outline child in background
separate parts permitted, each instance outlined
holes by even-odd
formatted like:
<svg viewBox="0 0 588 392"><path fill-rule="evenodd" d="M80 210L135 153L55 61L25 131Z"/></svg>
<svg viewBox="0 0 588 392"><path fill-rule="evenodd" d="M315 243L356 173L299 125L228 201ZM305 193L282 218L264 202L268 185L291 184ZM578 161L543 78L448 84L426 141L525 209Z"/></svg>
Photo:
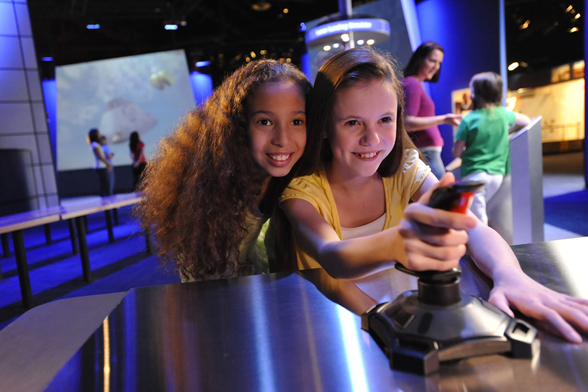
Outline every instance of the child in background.
<svg viewBox="0 0 588 392"><path fill-rule="evenodd" d="M130 136L129 143L130 155L132 160L133 178L133 190L136 191L139 186L141 182L141 176L146 166L147 161L144 154L144 150L145 144L141 141L139 133L137 131L133 131Z"/></svg>
<svg viewBox="0 0 588 392"><path fill-rule="evenodd" d="M369 48L358 48L341 52L329 59L319 70L309 102L308 147L317 148L304 155L315 169L314 174L294 179L280 198L280 206L290 221L297 250L297 262L300 269L324 269L319 280L327 286L327 290L345 296L354 279L361 278L392 267L397 262L412 270L447 270L457 266L466 249L481 271L494 280L489 302L513 317L511 308L546 323L571 342L582 343L582 338L574 328L588 332L588 300L578 299L552 291L533 280L522 271L510 247L494 230L484 225L471 213L461 214L428 207L427 202L434 188L451 184L455 178L449 172L439 182L420 158L404 127L403 91L391 60ZM363 309L353 308L359 314L377 303L364 293Z"/></svg>
<svg viewBox="0 0 588 392"><path fill-rule="evenodd" d="M484 224L488 224L486 205L499 189L502 183L504 176L510 172L509 147L509 126L522 126L530 123L530 119L526 115L506 110L502 105L502 80L499 74L491 72L475 74L470 81L471 97L473 101L473 110L461 122L458 128L453 149L453 156L462 158L461 175L463 181L481 181L485 183L485 187L475 193L470 209Z"/></svg>
<svg viewBox="0 0 588 392"><path fill-rule="evenodd" d="M279 196L290 180L288 176L304 152L306 141L305 100L311 86L305 75L292 65L272 60L261 60L248 63L230 75L203 105L189 112L174 132L160 143L158 154L147 166L142 190L144 200L139 207L143 226L152 227L164 261L174 261L183 281L255 274L268 272L267 257L259 244L263 235L262 226L268 219Z"/></svg>
<svg viewBox="0 0 588 392"><path fill-rule="evenodd" d="M109 195L114 195L114 183L115 179L114 174L114 168L112 165L112 157L115 155L110 150L107 139L107 137L102 135L100 141L100 142L104 156L113 169L107 172L108 176L109 186Z"/></svg>

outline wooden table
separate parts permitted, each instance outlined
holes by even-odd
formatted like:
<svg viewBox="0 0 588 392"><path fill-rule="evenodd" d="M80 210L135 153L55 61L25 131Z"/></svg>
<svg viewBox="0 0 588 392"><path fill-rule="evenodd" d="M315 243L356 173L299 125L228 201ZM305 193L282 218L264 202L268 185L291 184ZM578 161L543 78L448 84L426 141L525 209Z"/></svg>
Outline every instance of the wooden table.
<svg viewBox="0 0 588 392"><path fill-rule="evenodd" d="M259 391L473 391L584 391L588 389L588 344L573 345L541 332L541 353L532 360L513 359L500 355L482 356L442 365L440 372L426 377L390 370L388 359L369 335L360 329L360 317L327 299L309 282L297 274L281 273L240 278L140 288L124 293L67 299L40 306L28 312L0 332L0 391L122 390ZM587 269L588 237L512 247L524 268L533 278L553 288L587 298L585 279ZM370 283L364 282L363 288L390 298L415 287L413 279L392 269ZM463 290L472 294L488 293L488 284L468 262L464 262Z"/></svg>

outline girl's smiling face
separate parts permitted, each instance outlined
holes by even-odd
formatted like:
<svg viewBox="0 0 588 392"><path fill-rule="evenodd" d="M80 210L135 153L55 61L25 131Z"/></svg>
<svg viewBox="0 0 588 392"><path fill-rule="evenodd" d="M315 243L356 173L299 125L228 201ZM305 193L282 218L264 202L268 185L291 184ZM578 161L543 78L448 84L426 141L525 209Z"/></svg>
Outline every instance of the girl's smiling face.
<svg viewBox="0 0 588 392"><path fill-rule="evenodd" d="M397 128L397 111L398 101L393 87L388 83L377 80L366 82L361 82L337 92L333 112L333 122L327 135L333 155L331 170L345 177L355 176L368 177L375 174L383 160L393 149L395 144Z"/></svg>
<svg viewBox="0 0 588 392"><path fill-rule="evenodd" d="M438 49L434 49L424 60L419 71L418 76L420 80L426 81L431 80L440 68L444 57L444 53Z"/></svg>
<svg viewBox="0 0 588 392"><path fill-rule="evenodd" d="M256 163L272 177L282 177L288 174L294 165L301 157L306 143L306 128L305 99L298 86L292 82L271 82L261 85L251 100L248 129L251 140L251 148L253 157Z"/></svg>

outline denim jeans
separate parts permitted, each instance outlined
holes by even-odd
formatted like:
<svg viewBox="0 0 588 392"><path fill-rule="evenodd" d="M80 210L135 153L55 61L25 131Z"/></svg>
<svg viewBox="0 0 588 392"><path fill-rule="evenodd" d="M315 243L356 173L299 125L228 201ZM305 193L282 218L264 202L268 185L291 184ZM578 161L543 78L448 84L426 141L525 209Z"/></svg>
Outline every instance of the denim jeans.
<svg viewBox="0 0 588 392"><path fill-rule="evenodd" d="M445 173L445 166L441 158L441 152L434 150L427 150L422 152L423 156L424 155L428 162L426 162L430 167L434 175L440 180Z"/></svg>

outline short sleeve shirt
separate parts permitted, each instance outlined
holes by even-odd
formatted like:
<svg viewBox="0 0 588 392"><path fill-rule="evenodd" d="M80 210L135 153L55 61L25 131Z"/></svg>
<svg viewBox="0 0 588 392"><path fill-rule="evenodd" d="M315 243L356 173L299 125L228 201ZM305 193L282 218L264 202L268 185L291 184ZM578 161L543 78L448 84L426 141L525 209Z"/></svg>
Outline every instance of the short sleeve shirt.
<svg viewBox="0 0 588 392"><path fill-rule="evenodd" d="M501 106L495 106L490 108L475 110L462 119L456 134L456 140L465 141L466 148L462 155L461 176L464 177L470 174L481 172L504 175L510 172L510 154L508 134L509 127L515 123L516 117L515 113Z"/></svg>
<svg viewBox="0 0 588 392"><path fill-rule="evenodd" d="M400 171L391 176L382 178L385 192L386 208L386 218L384 226L384 230L398 225L403 215L404 210L414 194L420 187L430 172L430 168L425 163L419 159L418 152L412 149L405 151L403 164ZM325 172L322 168L318 173L294 179L280 197L280 202L290 199L304 199L314 206L317 210L334 229L341 240L342 236L341 226L334 198ZM296 245L299 269L321 268L320 264Z"/></svg>

